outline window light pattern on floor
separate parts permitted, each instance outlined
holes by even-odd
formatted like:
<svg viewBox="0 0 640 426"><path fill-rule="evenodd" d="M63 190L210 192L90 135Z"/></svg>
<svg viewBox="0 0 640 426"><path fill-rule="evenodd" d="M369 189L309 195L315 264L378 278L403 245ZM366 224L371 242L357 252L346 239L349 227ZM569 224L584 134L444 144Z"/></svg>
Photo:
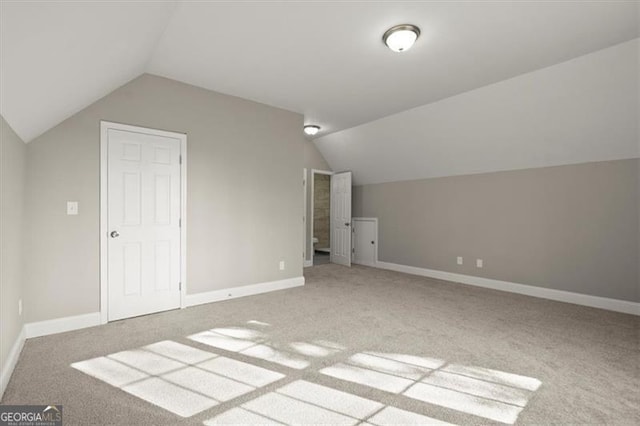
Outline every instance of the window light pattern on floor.
<svg viewBox="0 0 640 426"><path fill-rule="evenodd" d="M295 369L306 369L310 364L310 359L325 357L332 355L344 350L342 346L332 342L323 341L305 342L292 342L284 344L280 344L270 341L267 335L261 331L240 327L226 327L222 328L216 328L188 336L189 339L209 346L264 360Z"/></svg>
<svg viewBox="0 0 640 426"><path fill-rule="evenodd" d="M183 417L189 417L203 411L281 379L284 375L270 370L171 341L162 341L136 349L124 351L72 364L72 367L135 396Z"/></svg>
<svg viewBox="0 0 640 426"><path fill-rule="evenodd" d="M353 353L340 344L324 340L277 342L267 333L270 325L259 321L248 321L244 327L218 327L188 336L191 341L225 351L240 354L241 361L172 341L165 341L72 364L74 368L146 401L183 417L190 417L280 380L283 384L277 390L261 395L206 420L204 425L225 424L363 424L371 426L406 424L448 424L437 419L391 406L330 387L292 378L285 380L287 375L248 363L250 358L271 362L296 370L307 369L316 360L332 356L333 362L321 364L319 373L339 380L333 385L338 387L343 380L394 394L411 402L421 401L427 410L430 405L455 411L456 415L474 416L476 423L482 418L509 424L514 423L532 395L542 385L538 379L495 370L449 363L444 360L407 354L366 351Z"/></svg>
<svg viewBox="0 0 640 426"><path fill-rule="evenodd" d="M447 423L422 415L387 406L381 403L327 387L302 380L298 380L279 389L254 399L240 406L224 412L204 422L205 426L222 425L276 424L295 425L309 424L342 425L355 425L364 422L369 425L380 426L404 424L437 425L447 425Z"/></svg>
<svg viewBox="0 0 640 426"><path fill-rule="evenodd" d="M430 358L412 357L402 354L363 352L350 356L346 362L338 363L319 371L325 375L408 397L432 404L488 419L511 424L515 422L520 412L526 405L531 395L542 383L537 379L495 370L451 364L444 361Z"/></svg>

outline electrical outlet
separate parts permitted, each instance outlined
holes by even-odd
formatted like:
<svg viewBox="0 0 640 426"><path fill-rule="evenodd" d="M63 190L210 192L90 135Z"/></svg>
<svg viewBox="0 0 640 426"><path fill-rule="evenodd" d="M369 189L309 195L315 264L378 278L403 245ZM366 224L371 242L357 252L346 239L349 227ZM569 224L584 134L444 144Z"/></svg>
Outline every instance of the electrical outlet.
<svg viewBox="0 0 640 426"><path fill-rule="evenodd" d="M19 299L18 302L18 313L20 317L22 314L23 308L22 299Z"/></svg>
<svg viewBox="0 0 640 426"><path fill-rule="evenodd" d="M459 256L457 258L457 263L458 265L462 265L463 263L463 257Z"/></svg>
<svg viewBox="0 0 640 426"><path fill-rule="evenodd" d="M483 260L481 259L476 259L476 264L477 268L483 268Z"/></svg>
<svg viewBox="0 0 640 426"><path fill-rule="evenodd" d="M67 204L67 215L78 215L78 202L76 201L68 201Z"/></svg>
<svg viewBox="0 0 640 426"><path fill-rule="evenodd" d="M280 271L285 270L285 261L280 261L279 264L279 269L282 270Z"/></svg>

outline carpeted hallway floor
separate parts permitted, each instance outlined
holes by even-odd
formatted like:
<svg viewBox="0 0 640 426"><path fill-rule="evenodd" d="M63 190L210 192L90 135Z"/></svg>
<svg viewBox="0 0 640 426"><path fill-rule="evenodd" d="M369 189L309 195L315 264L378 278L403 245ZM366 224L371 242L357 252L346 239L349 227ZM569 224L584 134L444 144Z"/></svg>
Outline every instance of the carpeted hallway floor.
<svg viewBox="0 0 640 426"><path fill-rule="evenodd" d="M445 422L457 424L640 424L639 318L616 313L358 266L350 269L330 264L305 269L306 283L304 287L110 323L104 326L28 340L5 394L2 404L63 404L65 424L92 425L260 423L367 424L372 425Z"/></svg>

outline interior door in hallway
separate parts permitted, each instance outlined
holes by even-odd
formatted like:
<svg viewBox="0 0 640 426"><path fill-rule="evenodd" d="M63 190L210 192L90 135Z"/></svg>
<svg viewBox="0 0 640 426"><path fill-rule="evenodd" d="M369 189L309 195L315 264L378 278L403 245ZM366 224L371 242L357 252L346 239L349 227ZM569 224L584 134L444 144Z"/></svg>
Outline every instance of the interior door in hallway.
<svg viewBox="0 0 640 426"><path fill-rule="evenodd" d="M127 131L109 128L106 133L108 148L107 208L108 214L108 320L114 320L172 309L180 307L181 294L181 217L181 140L177 138L139 131Z"/></svg>
<svg viewBox="0 0 640 426"><path fill-rule="evenodd" d="M351 266L351 252L352 248L351 241L352 236L351 229L351 220L352 176L351 172L342 172L332 175L331 182L331 199L330 203L331 207L331 233L332 237L331 244L331 262L347 266Z"/></svg>

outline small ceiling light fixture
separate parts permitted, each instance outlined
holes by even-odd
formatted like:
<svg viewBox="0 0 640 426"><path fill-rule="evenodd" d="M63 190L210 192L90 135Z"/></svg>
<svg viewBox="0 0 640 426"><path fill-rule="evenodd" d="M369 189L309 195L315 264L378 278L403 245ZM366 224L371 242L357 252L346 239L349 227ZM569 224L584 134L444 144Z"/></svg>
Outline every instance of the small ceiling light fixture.
<svg viewBox="0 0 640 426"><path fill-rule="evenodd" d="M391 28L386 31L383 36L383 41L393 52L403 52L410 49L420 35L420 30L417 26L410 24L401 24L403 25L398 25Z"/></svg>
<svg viewBox="0 0 640 426"><path fill-rule="evenodd" d="M320 130L320 126L308 124L306 125L304 125L303 129L305 134L312 136L316 135L319 131Z"/></svg>

